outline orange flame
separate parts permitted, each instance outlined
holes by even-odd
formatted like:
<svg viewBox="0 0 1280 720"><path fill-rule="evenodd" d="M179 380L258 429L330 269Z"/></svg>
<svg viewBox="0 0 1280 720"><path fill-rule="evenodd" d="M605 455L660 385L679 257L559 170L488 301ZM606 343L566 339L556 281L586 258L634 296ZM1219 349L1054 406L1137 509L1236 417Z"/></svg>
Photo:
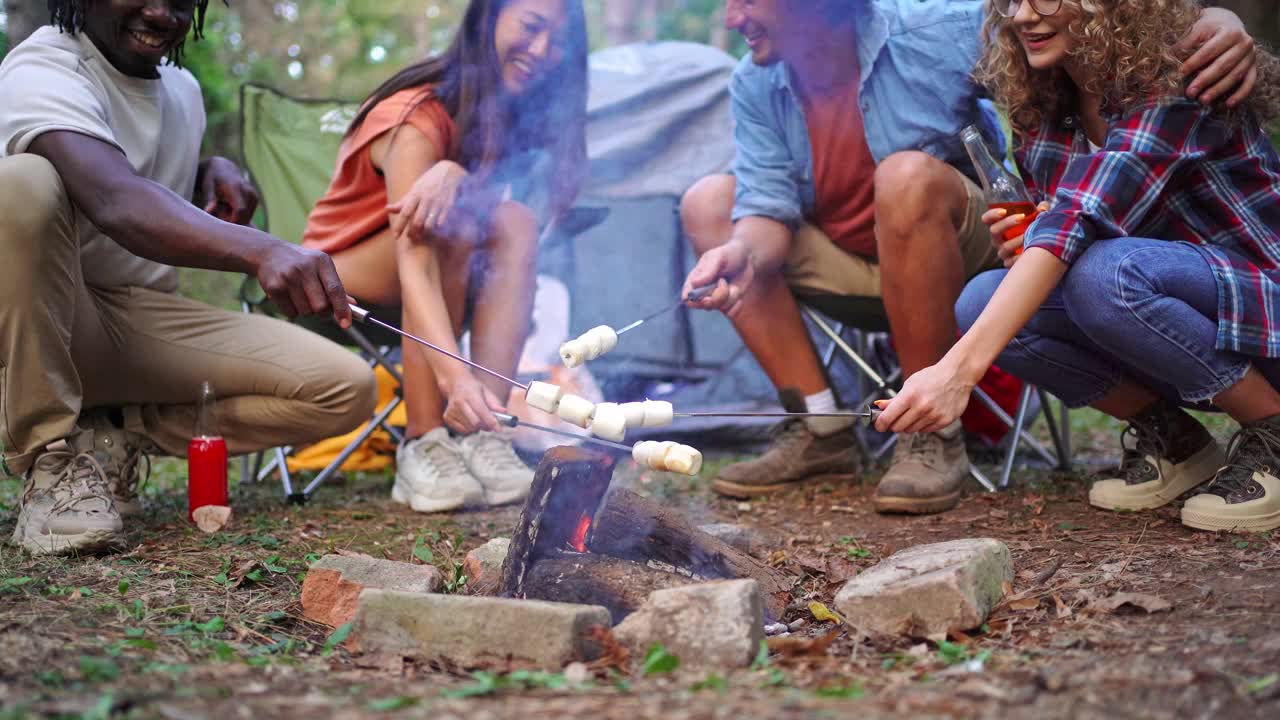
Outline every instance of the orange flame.
<svg viewBox="0 0 1280 720"><path fill-rule="evenodd" d="M591 520L590 516L584 515L579 521L578 525L572 538L570 544L576 551L586 553L585 539L591 524Z"/></svg>

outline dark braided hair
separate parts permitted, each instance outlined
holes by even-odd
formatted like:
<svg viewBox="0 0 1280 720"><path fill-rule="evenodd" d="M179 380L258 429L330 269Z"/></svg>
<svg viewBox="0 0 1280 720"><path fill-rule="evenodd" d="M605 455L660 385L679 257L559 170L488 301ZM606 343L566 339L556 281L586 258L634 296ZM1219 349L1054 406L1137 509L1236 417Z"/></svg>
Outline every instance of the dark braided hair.
<svg viewBox="0 0 1280 720"><path fill-rule="evenodd" d="M50 13L50 23L64 32L74 35L82 29L90 0L46 0ZM194 0L195 11L193 21L194 37L198 42L203 36L203 28L209 0ZM169 53L169 60L176 66L180 67L186 40L182 39ZM224 0L224 4L229 4L229 0Z"/></svg>

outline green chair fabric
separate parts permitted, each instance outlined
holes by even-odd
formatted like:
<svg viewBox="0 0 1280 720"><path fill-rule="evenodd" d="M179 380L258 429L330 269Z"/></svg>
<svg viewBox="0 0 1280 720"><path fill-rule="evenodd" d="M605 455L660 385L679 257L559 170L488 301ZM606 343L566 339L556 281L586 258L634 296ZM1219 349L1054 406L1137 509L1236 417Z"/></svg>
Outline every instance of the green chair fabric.
<svg viewBox="0 0 1280 720"><path fill-rule="evenodd" d="M246 84L241 88L242 160L261 196L268 233L292 243L300 242L311 211L327 189L334 173L341 141L358 108L358 103L335 100L296 99L266 86ZM329 317L307 317L297 318L296 323L342 345L352 341ZM241 288L241 301L261 312L280 317L278 309L266 298L253 278L247 278ZM376 327L363 327L365 334L377 345L400 345L400 337ZM375 317L394 323L400 320L400 309L392 307L368 307Z"/></svg>
<svg viewBox="0 0 1280 720"><path fill-rule="evenodd" d="M246 84L241 88L242 159L261 195L266 211L266 231L289 242L300 242L310 211L327 189L335 168L338 151L346 129L358 109L358 103L335 100L308 100L296 99L260 85Z"/></svg>

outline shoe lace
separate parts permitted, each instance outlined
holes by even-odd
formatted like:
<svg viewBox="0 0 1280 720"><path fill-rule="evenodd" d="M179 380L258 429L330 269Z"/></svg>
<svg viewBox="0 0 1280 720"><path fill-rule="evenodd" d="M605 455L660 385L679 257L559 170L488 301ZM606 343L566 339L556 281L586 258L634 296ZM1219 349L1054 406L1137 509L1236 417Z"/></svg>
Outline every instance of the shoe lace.
<svg viewBox="0 0 1280 720"><path fill-rule="evenodd" d="M903 462L915 461L927 465L937 465L942 461L943 449L943 439L934 433L906 433L898 435L898 444L895 450L894 465Z"/></svg>
<svg viewBox="0 0 1280 720"><path fill-rule="evenodd" d="M441 477L455 477L462 474L466 474L467 470L458 448L453 443L446 441L419 444L418 450L425 462Z"/></svg>
<svg viewBox="0 0 1280 720"><path fill-rule="evenodd" d="M1155 428L1131 422L1122 432L1121 439L1123 454L1119 472L1127 484L1139 484L1159 478L1160 470L1148 460L1148 456L1165 457L1169 453L1166 441Z"/></svg>
<svg viewBox="0 0 1280 720"><path fill-rule="evenodd" d="M499 434L482 432L475 441L476 445L474 453L481 460L497 470L502 471L524 470L526 467L516 454L512 445L508 440Z"/></svg>
<svg viewBox="0 0 1280 720"><path fill-rule="evenodd" d="M103 466L91 451L76 452L70 449L50 449L45 452L37 462L56 472L55 481L45 490L54 498L53 513L76 509L79 505L96 500L110 506L114 504L108 488L107 476ZM33 484L24 495L24 503L29 502L36 489Z"/></svg>
<svg viewBox="0 0 1280 720"><path fill-rule="evenodd" d="M126 499L134 499L148 480L152 468L150 456L141 445L131 447L126 457L120 468L120 478L117 488L120 496ZM138 472L138 465L145 460L146 470L145 474Z"/></svg>
<svg viewBox="0 0 1280 720"><path fill-rule="evenodd" d="M1242 493L1252 482L1253 474L1258 471L1269 473L1280 466L1280 458L1276 455L1280 447L1280 436L1272 426L1242 426L1232 438L1227 449L1227 464L1219 470L1210 484L1205 488L1205 492L1227 499L1232 495Z"/></svg>

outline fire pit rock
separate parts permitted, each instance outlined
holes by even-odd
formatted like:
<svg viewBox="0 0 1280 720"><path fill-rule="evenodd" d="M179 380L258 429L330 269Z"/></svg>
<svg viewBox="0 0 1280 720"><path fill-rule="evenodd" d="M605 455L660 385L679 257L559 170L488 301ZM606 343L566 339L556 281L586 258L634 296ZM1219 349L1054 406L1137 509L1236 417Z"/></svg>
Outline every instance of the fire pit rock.
<svg viewBox="0 0 1280 720"><path fill-rule="evenodd" d="M610 627L610 613L603 607L485 597L367 590L361 596L350 640L360 652L377 656L401 656L446 661L466 669L497 664L533 669L558 670L571 662L595 659L602 651L589 632L595 626Z"/></svg>
<svg viewBox="0 0 1280 720"><path fill-rule="evenodd" d="M468 579L468 590L484 595L494 594L501 582L502 566L509 549L511 541L507 538L495 538L467 553L463 566L463 571Z"/></svg>
<svg viewBox="0 0 1280 720"><path fill-rule="evenodd" d="M355 615L361 590L369 588L425 593L438 591L443 581L439 569L429 565L417 565L356 555L326 555L310 566L303 584L301 599L304 615L309 619L336 627L349 622Z"/></svg>
<svg viewBox="0 0 1280 720"><path fill-rule="evenodd" d="M764 639L763 601L758 582L747 579L704 583L653 592L645 604L614 628L614 635L637 657L643 657L648 648L658 642L680 660L683 668L740 668L749 666Z"/></svg>
<svg viewBox="0 0 1280 720"><path fill-rule="evenodd" d="M835 604L850 625L862 631L888 635L904 635L934 639L944 638L949 630L965 631L980 626L1003 595L1004 583L1013 579L1011 554L1005 544L993 539L967 539L914 547L898 552L850 580L836 595Z"/></svg>

